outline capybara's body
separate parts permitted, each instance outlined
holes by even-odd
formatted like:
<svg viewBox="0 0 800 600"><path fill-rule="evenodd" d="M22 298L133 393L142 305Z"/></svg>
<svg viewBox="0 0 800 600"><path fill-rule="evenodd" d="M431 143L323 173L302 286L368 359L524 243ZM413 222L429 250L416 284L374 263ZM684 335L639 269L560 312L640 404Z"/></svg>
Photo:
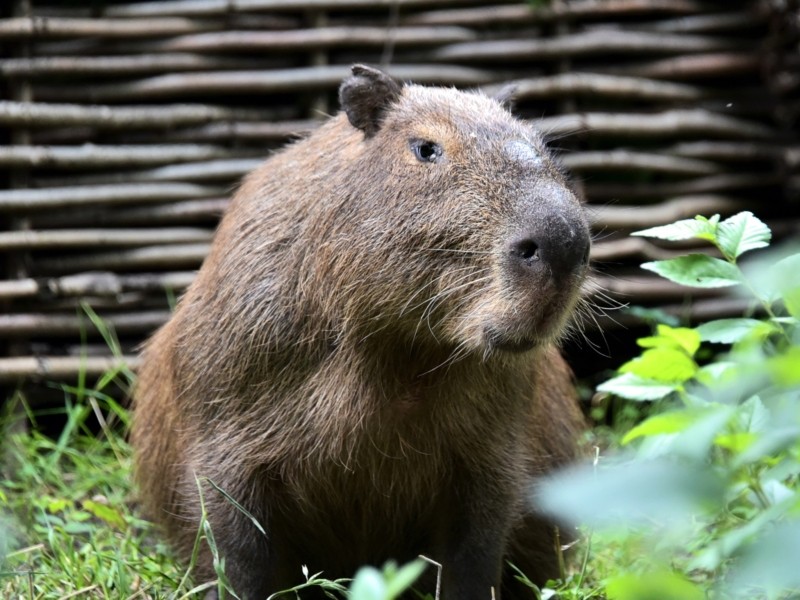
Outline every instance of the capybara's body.
<svg viewBox="0 0 800 600"><path fill-rule="evenodd" d="M200 520L199 479L209 520L229 580L242 598L263 600L269 594L302 582L301 565L330 578L351 576L360 565L409 560L423 554L441 563L443 599L485 598L523 595L504 565L508 559L536 582L557 575L553 527L530 511L530 491L536 477L571 459L582 421L573 396L569 372L553 345L569 318L585 272L589 241L581 206L554 166L537 133L485 96L396 83L379 71L357 66L340 91L344 110L308 138L275 155L246 179L220 225L210 254L171 319L147 345L136 394L133 439L143 502L182 558L189 560ZM196 577L214 578L210 554L204 549ZM263 532L207 480L224 490L262 524Z"/></svg>

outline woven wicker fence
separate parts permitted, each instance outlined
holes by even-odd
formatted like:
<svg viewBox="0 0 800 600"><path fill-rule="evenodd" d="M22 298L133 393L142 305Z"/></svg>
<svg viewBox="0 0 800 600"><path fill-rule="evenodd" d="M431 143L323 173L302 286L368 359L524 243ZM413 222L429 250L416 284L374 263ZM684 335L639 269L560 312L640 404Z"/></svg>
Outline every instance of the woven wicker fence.
<svg viewBox="0 0 800 600"><path fill-rule="evenodd" d="M115 361L84 313L88 304L116 330L123 352L134 366L136 346L169 316L169 304L190 282L207 251L215 225L237 180L270 152L336 110L335 90L353 61L384 65L397 78L492 91L508 81L517 82L518 112L549 134L586 196L597 235L592 257L600 286L621 302L660 307L690 319L736 314L746 307L711 290L688 299L686 289L647 276L637 265L645 260L672 256L677 249L626 236L629 231L695 215L753 210L782 238L800 233L800 144L798 140L800 61L798 0L553 0L533 3L454 0L176 0L134 3L94 1L85 9L52 0L6 0L0 20L0 134L7 143L0 148L0 341L0 382L8 388L50 380L72 380L81 369L97 375ZM607 332L630 324L630 317L600 321Z"/></svg>

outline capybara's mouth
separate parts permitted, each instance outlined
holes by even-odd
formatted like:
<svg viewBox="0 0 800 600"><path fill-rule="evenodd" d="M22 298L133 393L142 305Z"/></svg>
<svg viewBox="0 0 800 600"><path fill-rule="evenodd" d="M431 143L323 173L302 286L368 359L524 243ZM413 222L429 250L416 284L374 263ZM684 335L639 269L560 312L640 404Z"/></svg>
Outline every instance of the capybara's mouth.
<svg viewBox="0 0 800 600"><path fill-rule="evenodd" d="M505 352L516 353L526 352L541 344L539 340L528 337L511 336L490 326L484 327L484 338L486 343L491 349Z"/></svg>

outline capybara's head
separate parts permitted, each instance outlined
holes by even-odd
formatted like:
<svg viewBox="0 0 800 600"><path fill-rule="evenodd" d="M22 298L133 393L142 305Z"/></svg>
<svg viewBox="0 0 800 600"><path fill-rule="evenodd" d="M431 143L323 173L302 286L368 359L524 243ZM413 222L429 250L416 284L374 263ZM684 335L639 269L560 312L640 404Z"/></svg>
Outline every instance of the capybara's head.
<svg viewBox="0 0 800 600"><path fill-rule="evenodd" d="M591 237L582 206L551 157L538 131L514 117L498 102L483 95L448 89L399 84L379 70L357 65L340 89L340 101L353 132L336 148L346 174L337 185L339 201L321 209L325 239L319 239L323 270L315 279L329 305L354 304L345 318L349 321L371 318L376 332L383 326L393 335L460 348L464 351L523 351L553 340L561 331L575 303L587 269Z"/></svg>

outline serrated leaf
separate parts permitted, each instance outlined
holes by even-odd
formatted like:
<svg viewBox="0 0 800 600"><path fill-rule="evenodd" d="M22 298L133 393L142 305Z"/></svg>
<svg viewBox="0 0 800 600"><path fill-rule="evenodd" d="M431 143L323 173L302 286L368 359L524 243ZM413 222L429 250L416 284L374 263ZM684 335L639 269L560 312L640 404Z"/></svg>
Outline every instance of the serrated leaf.
<svg viewBox="0 0 800 600"><path fill-rule="evenodd" d="M721 222L717 230L717 242L720 249L728 258L734 259L747 251L768 246L772 235L769 228L749 211L743 211Z"/></svg>
<svg viewBox="0 0 800 600"><path fill-rule="evenodd" d="M657 325L657 335L641 338L636 341L638 345L645 348L671 348L685 351L689 356L693 356L699 348L701 340L699 334L693 329L689 328L673 327L662 324Z"/></svg>
<svg viewBox="0 0 800 600"><path fill-rule="evenodd" d="M705 288L729 287L741 283L741 273L735 265L719 259L702 254L690 254L676 258L650 262L642 264L642 268L656 273L667 279L680 284L692 287Z"/></svg>
<svg viewBox="0 0 800 600"><path fill-rule="evenodd" d="M605 382L596 388L599 391L613 394L617 396L631 400L642 401L648 401L657 400L663 398L679 389L679 385L665 383L641 377L632 373L624 373Z"/></svg>
<svg viewBox="0 0 800 600"><path fill-rule="evenodd" d="M737 424L739 429L753 433L763 432L768 428L771 418L770 412L764 404L759 396L755 395L748 399L738 407Z"/></svg>
<svg viewBox="0 0 800 600"><path fill-rule="evenodd" d="M713 239L719 219L719 215L716 215L709 220L699 217L692 219L680 220L670 224L651 228L631 233L632 236L640 236L675 241L685 240L700 237L703 239Z"/></svg>
<svg viewBox="0 0 800 600"><path fill-rule="evenodd" d="M777 327L770 322L749 318L731 318L711 321L698 326L695 330L703 341L718 343L734 344L750 337L754 339L765 339L770 333L778 331Z"/></svg>
<svg viewBox="0 0 800 600"><path fill-rule="evenodd" d="M642 355L627 362L618 370L622 373L631 373L641 377L668 384L680 384L692 378L698 372L698 366L684 351L671 348L664 347L646 350Z"/></svg>
<svg viewBox="0 0 800 600"><path fill-rule="evenodd" d="M638 438L677 433L684 430L694 422L696 418L696 414L690 411L683 410L659 414L652 416L630 430L623 438L621 443L625 445Z"/></svg>

